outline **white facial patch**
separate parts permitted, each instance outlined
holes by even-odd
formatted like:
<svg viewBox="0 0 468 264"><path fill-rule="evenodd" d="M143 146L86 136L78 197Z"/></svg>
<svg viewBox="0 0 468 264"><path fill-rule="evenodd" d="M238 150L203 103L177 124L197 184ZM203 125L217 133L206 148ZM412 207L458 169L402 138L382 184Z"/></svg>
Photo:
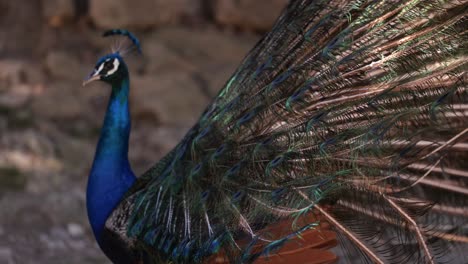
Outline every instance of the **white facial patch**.
<svg viewBox="0 0 468 264"><path fill-rule="evenodd" d="M99 72L101 72L103 68L105 63L101 63L101 64L97 70L94 75L97 75L101 73Z"/></svg>
<svg viewBox="0 0 468 264"><path fill-rule="evenodd" d="M120 63L118 59L114 59L113 64L113 69L108 72L107 75L111 75L115 73L118 69Z"/></svg>

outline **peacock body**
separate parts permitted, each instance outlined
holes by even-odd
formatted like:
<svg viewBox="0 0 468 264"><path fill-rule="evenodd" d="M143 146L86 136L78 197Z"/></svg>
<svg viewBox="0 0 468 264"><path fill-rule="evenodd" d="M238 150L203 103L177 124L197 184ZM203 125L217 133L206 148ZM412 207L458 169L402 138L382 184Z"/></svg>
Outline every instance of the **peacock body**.
<svg viewBox="0 0 468 264"><path fill-rule="evenodd" d="M89 80L102 80L112 85L112 93L88 184L87 201L89 219L99 245L113 263L292 263L331 263L348 260L352 263L467 263L468 259L463 251L468 243L468 175L467 0L415 0L411 1L355 0L297 0L290 3L269 33L260 40L182 141L169 153L136 180L127 158L130 121L128 98L130 82L123 55L127 50L118 50L100 59ZM138 40L126 30L114 30L105 34L129 38L133 48L139 48ZM340 259L329 249L340 243L344 252Z"/></svg>

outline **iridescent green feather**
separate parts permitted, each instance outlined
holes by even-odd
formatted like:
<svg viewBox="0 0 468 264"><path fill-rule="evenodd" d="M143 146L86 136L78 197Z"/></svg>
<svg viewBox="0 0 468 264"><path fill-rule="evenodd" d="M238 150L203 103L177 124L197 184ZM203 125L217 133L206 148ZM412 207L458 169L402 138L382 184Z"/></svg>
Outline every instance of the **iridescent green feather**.
<svg viewBox="0 0 468 264"><path fill-rule="evenodd" d="M298 221L324 207L329 208L328 222L340 224L334 226L348 252L355 250L362 261L390 263L444 261L451 251L440 251L445 246L455 247L468 240L467 231L459 227L467 224L468 194L463 188L468 188L468 153L467 34L466 1L364 1L315 1L303 0L291 2L270 32L258 43L180 144L162 161L143 175L128 197L134 204L128 224L128 235L137 239L136 244L152 255L177 263L203 260L222 249L232 262L251 260L274 251L309 228L315 228L318 222L290 226L283 237L271 239L264 228L280 219L294 217ZM270 241L259 249L252 250L258 241ZM240 239L251 243L239 244Z"/></svg>

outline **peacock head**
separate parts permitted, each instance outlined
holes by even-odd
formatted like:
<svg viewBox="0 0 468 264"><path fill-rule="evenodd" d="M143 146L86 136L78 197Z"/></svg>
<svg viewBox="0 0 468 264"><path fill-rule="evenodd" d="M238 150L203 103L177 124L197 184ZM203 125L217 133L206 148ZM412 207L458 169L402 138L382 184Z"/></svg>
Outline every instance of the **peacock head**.
<svg viewBox="0 0 468 264"><path fill-rule="evenodd" d="M126 30L115 29L107 31L102 35L105 37L112 36L116 38L111 53L100 58L91 74L87 77L83 83L85 85L91 82L98 80L111 84L118 83L128 76L128 70L123 58L126 54L132 53L135 49L138 53L141 53L141 48L138 39L133 34Z"/></svg>
<svg viewBox="0 0 468 264"><path fill-rule="evenodd" d="M85 85L91 82L98 80L106 82L110 84L116 83L120 81L124 78L127 77L128 73L127 67L122 57L117 53L111 53L113 54L106 55L100 58L91 74L89 76L82 84Z"/></svg>

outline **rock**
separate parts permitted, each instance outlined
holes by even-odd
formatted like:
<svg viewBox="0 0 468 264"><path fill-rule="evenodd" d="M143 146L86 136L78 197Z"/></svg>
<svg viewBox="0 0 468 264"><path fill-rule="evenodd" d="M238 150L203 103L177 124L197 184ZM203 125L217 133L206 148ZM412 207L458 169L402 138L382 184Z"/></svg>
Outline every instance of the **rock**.
<svg viewBox="0 0 468 264"><path fill-rule="evenodd" d="M89 109L86 100L88 95L83 95L87 93L91 94L101 87L89 87L83 88L80 81L71 82L69 81L55 81L45 87L42 96L34 98L30 106L36 117L37 118L44 118L57 121L67 122L71 122L87 115L95 114L97 113L92 113L92 109ZM68 126L74 126L73 122L68 124ZM101 92L106 92L103 88Z"/></svg>
<svg viewBox="0 0 468 264"><path fill-rule="evenodd" d="M71 177L74 176L80 179L83 175L87 175L89 168L92 163L92 154L94 153L95 147L94 143L95 142L91 143L88 138L84 139L79 139L75 136L73 137L55 134L58 135L56 139L57 145L58 158L62 161L67 168L71 169L75 172L69 176ZM79 176L75 176L74 173L80 174Z"/></svg>
<svg viewBox="0 0 468 264"><path fill-rule="evenodd" d="M60 120L77 118L82 112L81 110L83 106L81 100L75 97L69 86L70 86L70 83L64 82L57 82L59 83L50 84L45 90L43 96L37 98L32 102L31 107L37 118L44 118L56 120Z"/></svg>
<svg viewBox="0 0 468 264"><path fill-rule="evenodd" d="M43 15L47 20L49 25L53 27L59 27L64 25L67 21L71 21L75 15L75 0L48 0L41 3L43 3L42 7Z"/></svg>
<svg viewBox="0 0 468 264"><path fill-rule="evenodd" d="M65 243L60 239L58 237L56 237L62 235L56 230L52 230L52 234L51 235L47 234L41 234L39 237L39 241L44 244L47 248L48 250L55 251L60 250L64 250L66 247Z"/></svg>
<svg viewBox="0 0 468 264"><path fill-rule="evenodd" d="M84 230L82 226L80 224L76 223L68 223L67 226L67 230L69 234L73 237L79 237L84 235Z"/></svg>
<svg viewBox="0 0 468 264"><path fill-rule="evenodd" d="M80 205L78 209L75 204L77 200L75 193L76 184L67 183L66 185L62 185L63 191L59 192L54 187L40 194L26 193L7 193L0 201L0 211L1 219L0 226L5 229L5 234L0 236L0 263L5 264L23 263L28 264L40 263L57 264L67 263L71 264L88 263L112 264L99 249L89 229L84 201L80 201ZM83 236L73 237L67 227L69 223L75 223L82 226L84 230ZM9 258L12 262L6 262Z"/></svg>
<svg viewBox="0 0 468 264"><path fill-rule="evenodd" d="M17 191L22 190L25 188L27 180L25 175L18 169L14 167L1 167L0 165L0 191Z"/></svg>
<svg viewBox="0 0 468 264"><path fill-rule="evenodd" d="M158 120L163 124L189 125L194 123L203 110L207 105L208 101L206 97L202 94L197 84L189 74L181 73L169 73L152 77L144 77L134 78L132 86L134 87L131 93L133 112L135 116L148 111L156 114Z"/></svg>
<svg viewBox="0 0 468 264"><path fill-rule="evenodd" d="M156 42L159 48L150 49L150 56L154 57L147 66L149 74L159 74L168 71L183 71L195 75L197 83L204 93L209 98L213 97L226 81L258 39L258 37L250 34L235 34L227 32L221 33L212 29L196 30L189 30L182 28L170 28L168 29L162 29L147 37L148 45L153 46Z"/></svg>
<svg viewBox="0 0 468 264"><path fill-rule="evenodd" d="M32 89L28 86L24 84L26 77L25 68L25 64L21 61L9 60L0 61L0 108L7 108L5 109L17 108L23 105L30 97Z"/></svg>
<svg viewBox="0 0 468 264"><path fill-rule="evenodd" d="M248 50L252 47L259 38L250 34L236 34L228 32L220 32L211 28L203 29L190 29L180 27L176 28L167 28L156 31L154 35L147 37L159 39L165 43L167 47L176 52L182 57L186 59L190 59L191 63L195 59L199 63L210 63L214 61L234 61L239 62L245 55Z"/></svg>
<svg viewBox="0 0 468 264"><path fill-rule="evenodd" d="M187 132L192 124L173 126L166 125L157 127L142 123L136 120L133 124L135 125L131 135L129 157L131 161L132 167L137 175L140 175L146 171L166 154L176 146Z"/></svg>
<svg viewBox="0 0 468 264"><path fill-rule="evenodd" d="M195 70L195 66L189 61L185 58L175 49L171 47L160 38L157 34L153 34L152 36L145 38L144 49L144 53L146 57L150 58L145 63L145 69L148 74L160 74L168 72L181 71L191 71Z"/></svg>
<svg viewBox="0 0 468 264"><path fill-rule="evenodd" d="M250 30L261 31L265 31L270 29L282 10L290 0L214 0L212 10L215 20L222 25L234 26Z"/></svg>
<svg viewBox="0 0 468 264"><path fill-rule="evenodd" d="M103 28L145 28L163 25L172 24L181 20L186 17L195 17L200 11L200 5L199 1L187 0L175 0L171 1L163 0L143 0L139 1L125 0L120 1L110 0L90 0L90 14L92 19L97 26Z"/></svg>
<svg viewBox="0 0 468 264"><path fill-rule="evenodd" d="M0 60L0 92L6 91L11 87L25 82L25 62L17 60Z"/></svg>
<svg viewBox="0 0 468 264"><path fill-rule="evenodd" d="M181 21L187 19L194 18L200 15L201 9L201 1L195 0L173 0L169 1L165 0L153 0L156 4L157 9L153 10L146 10L154 14L157 19L157 25L162 25L173 24Z"/></svg>
<svg viewBox="0 0 468 264"><path fill-rule="evenodd" d="M37 131L32 130L16 131L13 133L0 134L0 167L4 168L0 175L2 183L0 185L9 186L10 189L29 190L41 190L49 188L54 184L63 183L64 177L57 177L58 173L62 169L62 165L61 161L57 160L55 156L55 147L49 137L41 134Z"/></svg>
<svg viewBox="0 0 468 264"><path fill-rule="evenodd" d="M32 55L36 48L41 38L42 18L41 11L41 5L43 1L17 0L13 1L9 0L0 0L0 57L8 56L9 57L20 54L26 57Z"/></svg>
<svg viewBox="0 0 468 264"><path fill-rule="evenodd" d="M20 108L20 107L25 105L31 98L33 94L35 89L42 89L42 86L33 87L29 85L23 85L25 84L21 85L17 85L10 89L9 93L0 94L0 108L5 108L9 109Z"/></svg>
<svg viewBox="0 0 468 264"><path fill-rule="evenodd" d="M63 51L57 51L53 50L46 55L45 61L45 65L47 70L53 78L59 79L82 80L85 76L82 75L85 71L84 67L82 67L77 58L71 53Z"/></svg>
<svg viewBox="0 0 468 264"><path fill-rule="evenodd" d="M31 60L13 59L2 59L0 62L0 93L3 88L8 88L8 86L12 86L18 84L27 83L32 84L36 84L44 82L45 78L42 70L40 64L35 61Z"/></svg>
<svg viewBox="0 0 468 264"><path fill-rule="evenodd" d="M34 96L41 94L43 87L41 83L43 79L42 74L38 68L40 67L36 63L20 60L13 60L0 60L0 108L17 109L23 106Z"/></svg>
<svg viewBox="0 0 468 264"><path fill-rule="evenodd" d="M0 263L9 264L13 264L15 263L13 259L13 251L9 248L4 247L0 247Z"/></svg>

